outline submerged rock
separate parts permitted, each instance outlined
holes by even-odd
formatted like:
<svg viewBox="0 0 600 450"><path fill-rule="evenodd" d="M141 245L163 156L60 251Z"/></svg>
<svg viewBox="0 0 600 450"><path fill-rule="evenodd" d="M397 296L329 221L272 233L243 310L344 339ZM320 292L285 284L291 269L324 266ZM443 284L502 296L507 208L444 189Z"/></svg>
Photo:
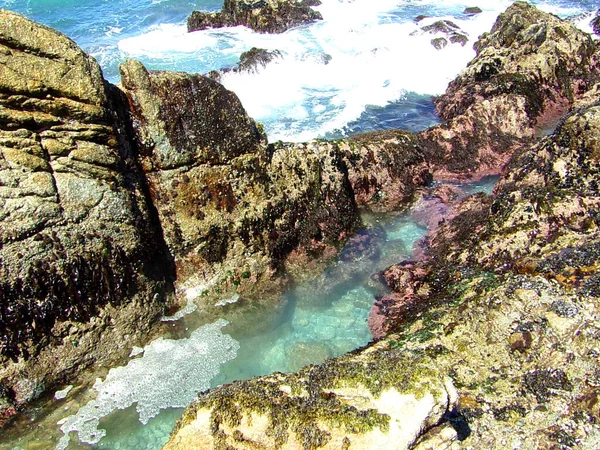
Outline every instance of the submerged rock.
<svg viewBox="0 0 600 450"><path fill-rule="evenodd" d="M265 67L274 60L282 57L282 53L278 50L269 51L269 50L253 47L253 48L241 54L239 61L233 68L227 68L219 70L213 70L206 74L206 76L218 82L222 81L222 75L230 72L239 73L257 73L260 69Z"/></svg>
<svg viewBox="0 0 600 450"><path fill-rule="evenodd" d="M156 220L146 196L146 185L127 139L122 100L115 88L104 81L99 65L64 35L8 11L0 11L0 223L0 386L0 416L35 400L41 393L95 363L112 361L128 352L127 345L138 341L161 312L172 273Z"/></svg>
<svg viewBox="0 0 600 450"><path fill-rule="evenodd" d="M211 28L217 28L242 25L261 33L281 33L296 26L322 19L321 14L310 7L320 5L320 1L302 0L225 0L222 10L217 13L210 13L195 11L188 17L187 26L189 32Z"/></svg>

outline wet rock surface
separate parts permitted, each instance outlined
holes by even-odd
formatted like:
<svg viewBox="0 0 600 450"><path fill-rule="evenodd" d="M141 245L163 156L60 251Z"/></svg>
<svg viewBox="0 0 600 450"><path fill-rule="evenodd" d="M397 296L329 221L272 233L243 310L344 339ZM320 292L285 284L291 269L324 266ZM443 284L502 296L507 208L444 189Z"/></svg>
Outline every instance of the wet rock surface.
<svg viewBox="0 0 600 450"><path fill-rule="evenodd" d="M349 355L287 375L275 375L229 385L204 394L185 413L166 448L184 448L188 445L281 448L371 448L376 445L398 448L595 448L599 446L597 318L600 310L597 283L599 237L598 152L600 109L593 94L597 75L595 46L584 33L570 31L558 20L518 1L499 19L490 35L482 37L478 57L449 88L449 97L440 99L439 107L450 122L418 136L427 161L433 165L434 176L451 179L499 169L509 160L493 196L478 194L451 205L453 217L436 221L436 206L422 206L424 224L432 225L428 251L420 260L392 266L379 275L390 291L379 299L369 322L381 340ZM523 74L526 83L535 83L542 90L526 93L516 86L497 96L484 97L497 73L483 72L483 78L472 83L460 81L484 68L484 57L507 52L516 41L522 47L536 36L542 36L533 50L502 63L500 67ZM429 159L453 127L473 119L474 111L489 107L490 114L480 124L471 123L458 140L464 150L474 143L480 149L482 135L499 147L483 158L483 152L461 165L454 147L445 150L443 160ZM441 398L445 412L432 423L430 414L402 414L402 423L384 405L390 385L402 395ZM565 111L575 101L578 107L562 118L554 134L536 140L535 131L548 117ZM539 69L539 49L549 45L551 57ZM435 205L443 205L456 195L441 191ZM414 425L419 431L402 440L395 435ZM353 421L357 417L384 417L386 423ZM565 77L560 67L572 67L574 78ZM487 126L496 119L496 134ZM443 380L444 390L434 380ZM456 94L456 105L448 99ZM417 389L414 380L424 381Z"/></svg>
<svg viewBox="0 0 600 450"><path fill-rule="evenodd" d="M477 178L487 174L498 173L508 160L511 154L523 145L529 145L538 132L553 122L564 113L599 80L597 48L589 35L578 30L572 25L523 2L514 2L497 20L490 33L484 33L475 45L477 55L466 68L449 86L445 94L436 100L436 110L445 123L420 133L427 160L433 164L434 178L450 180L467 177Z"/></svg>
<svg viewBox="0 0 600 450"><path fill-rule="evenodd" d="M315 144L283 144L269 145L255 122L249 118L235 95L213 80L198 75L164 72L149 72L139 63L130 61L122 66L123 86L131 106L142 166L146 174L153 202L158 211L167 243L176 260L179 288L184 289L199 285L211 287L216 294L232 291L249 296L272 281L276 284L282 279L273 277L282 272L291 253L297 258L302 253L314 257L343 242L359 223L358 211L351 190L341 152L337 147L322 148Z"/></svg>
<svg viewBox="0 0 600 450"><path fill-rule="evenodd" d="M268 144L260 126L248 117L238 98L214 80L197 75L148 71L139 63L131 60L122 66L122 85L118 88L104 81L99 66L70 40L56 32L4 11L0 37L1 55L0 201L3 207L1 219L0 286L2 357L0 413L3 422L37 397L97 362L107 364L136 346L162 312L169 292L176 291L168 306L198 299L202 294L214 295L201 303L211 306L225 295L242 296L241 305L275 289L316 261L330 261L360 224L358 206L401 210L411 201L416 189L429 181L428 170L414 137L404 133L375 134L351 141ZM249 68L266 62L266 55L256 52L243 58ZM369 164L382 169L375 177L366 177Z"/></svg>
<svg viewBox="0 0 600 450"><path fill-rule="evenodd" d="M122 355L124 342L137 342L161 312L171 280L169 260L146 194L144 178L138 168L121 117L124 113L120 95L103 80L99 65L62 34L9 12L0 11L0 20L0 233L0 415L6 416L37 398L41 393L95 363L112 361Z"/></svg>
<svg viewBox="0 0 600 450"><path fill-rule="evenodd" d="M320 5L319 0L260 0L256 1L250 0L225 0L222 10L217 13L210 13L195 11L188 17L187 26L189 32L211 28L217 28L242 25L261 33L281 33L296 26L322 19L321 14L310 7Z"/></svg>

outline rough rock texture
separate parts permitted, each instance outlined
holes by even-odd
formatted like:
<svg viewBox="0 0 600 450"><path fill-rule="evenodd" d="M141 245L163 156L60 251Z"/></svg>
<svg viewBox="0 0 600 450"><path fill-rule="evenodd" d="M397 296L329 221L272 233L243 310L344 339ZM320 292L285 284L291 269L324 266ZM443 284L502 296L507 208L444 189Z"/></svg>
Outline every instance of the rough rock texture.
<svg viewBox="0 0 600 450"><path fill-rule="evenodd" d="M359 223L358 212L347 177L347 168L338 149L308 144L267 146L265 138L253 120L249 118L235 95L210 78L180 73L148 72L139 62L129 61L122 66L122 83L131 105L142 165L147 176L152 198L160 217L167 243L176 260L179 287L186 288L210 284L217 293L232 290L247 295L285 267L286 258L294 250L317 256L330 246L338 246ZM228 274L216 281L214 276Z"/></svg>
<svg viewBox="0 0 600 450"><path fill-rule="evenodd" d="M241 54L239 63L232 70L235 72L244 72L255 73L260 67L264 68L269 63L275 59L283 57L282 56L281 52L277 50L270 51L265 49L261 49L255 47Z"/></svg>
<svg viewBox="0 0 600 450"><path fill-rule="evenodd" d="M103 80L98 64L62 34L9 12L0 10L0 398L0 413L29 402L42 392L97 361L108 361L125 351L124 342L136 343L162 309L171 271L155 217L146 200L145 185L127 141L127 130L120 124L123 113L120 95Z"/></svg>
<svg viewBox="0 0 600 450"><path fill-rule="evenodd" d="M420 134L427 157L433 164L434 178L445 179L475 177L498 172L516 149L531 142L536 133L555 122L583 93L600 80L597 47L590 37L573 26L524 2L516 2L500 15L490 33L485 33L475 45L477 56L436 102L437 111L445 122Z"/></svg>
<svg viewBox="0 0 600 450"><path fill-rule="evenodd" d="M596 35L600 35L600 8L596 13L595 17L593 18L591 23L592 27L593 30Z"/></svg>
<svg viewBox="0 0 600 450"><path fill-rule="evenodd" d="M236 96L218 83L205 77L180 73L148 72L139 62L129 61L122 66L122 84L130 103L139 147L141 164L147 177L153 202L158 211L166 240L176 262L179 287L183 290L194 288L200 293L200 286L211 287L216 294L232 291L248 296L269 288L269 283L283 281L279 274L311 259L332 255L359 225L357 204L385 210L400 209L410 202L415 189L429 180L427 169L414 137L402 132L373 134L348 141L327 142L315 141L304 144L267 144L257 125L247 115ZM366 172L374 167L381 168L373 176Z"/></svg>
<svg viewBox="0 0 600 450"><path fill-rule="evenodd" d="M440 20L428 25L421 27L420 33L423 34L425 33L433 35L438 35L442 34L444 36L439 36L431 40L432 45L438 50L443 48L450 43L452 44L457 43L463 46L468 42L468 36L454 22L447 20Z"/></svg>
<svg viewBox="0 0 600 450"><path fill-rule="evenodd" d="M262 449L348 449L370 449L408 448L423 430L437 424L452 408L457 399L455 390L450 380L435 369L433 362L426 354L417 355L393 350L385 343L362 353L346 355L318 366L310 366L295 374L279 374L231 384L200 395L199 400L186 410L165 449L206 449L211 448Z"/></svg>
<svg viewBox="0 0 600 450"><path fill-rule="evenodd" d="M513 42L532 49L523 53L522 78L513 78L501 93L485 98L499 73L485 75L460 96L453 111L447 110L453 127L473 119L486 108L498 114L464 127L463 144L444 153L449 169L437 175L497 171L512 150L516 150L493 197L479 194L454 205L454 218L436 224L427 258L390 267L382 275L391 292L377 306L379 332L386 337L364 349L293 374L279 374L224 386L202 395L186 412L165 448L341 448L494 449L517 448L598 448L600 444L598 321L599 314L600 220L600 103L580 107L562 119L555 133L535 143L534 132L547 116L585 98L593 98L595 74L594 44L584 35L562 27L569 27L550 16L540 15L522 2L510 7L483 42L503 43L480 49L479 56L518 51ZM469 165L472 153L451 153L458 148L473 150L486 143L499 142L494 151L506 150L506 157L490 153ZM399 417L396 410L386 409L389 401L403 409L404 405L436 398L420 414L407 407ZM420 136L440 139L453 128L446 124ZM462 75L480 73L484 62L477 58ZM482 142L476 139L489 131L488 122L499 128ZM538 51L546 45L550 48L547 66ZM511 67L507 58L501 67L516 71L517 59ZM459 93L460 78L450 89ZM537 17L540 26L525 23ZM542 37L534 47L536 29ZM535 83L535 91L520 90ZM431 149L423 139L419 148Z"/></svg>
<svg viewBox="0 0 600 450"><path fill-rule="evenodd" d="M320 5L320 1L302 0L225 0L222 10L217 13L210 13L195 11L188 17L187 26L189 32L211 28L216 28L243 25L261 33L281 33L296 26L322 19L321 14L310 7Z"/></svg>
<svg viewBox="0 0 600 450"><path fill-rule="evenodd" d="M351 137L344 141L340 141L339 145L342 149L349 168L349 177L355 198L358 204L373 211L385 212L400 211L412 202L417 188L427 184L432 180L428 164L424 157L424 152L414 134L399 130L390 130L365 133Z"/></svg>
<svg viewBox="0 0 600 450"><path fill-rule="evenodd" d="M577 110L565 119L555 133L528 150L515 155L495 197L480 195L464 200L456 217L440 226L433 238L429 259L389 268L385 275L392 292L403 296L403 307L392 304L394 314L386 315L388 337L362 350L294 374L265 377L225 386L204 394L187 411L165 448L339 448L489 448L598 448L600 441L598 338L600 255L600 174L600 104Z"/></svg>
<svg viewBox="0 0 600 450"><path fill-rule="evenodd" d="M261 68L265 68L268 64L274 60L282 57L281 51L275 50L269 51L269 50L253 47L253 48L241 54L238 62L233 68L225 68L218 70L213 70L204 75L218 82L222 82L222 75L230 72L239 73L257 73Z"/></svg>

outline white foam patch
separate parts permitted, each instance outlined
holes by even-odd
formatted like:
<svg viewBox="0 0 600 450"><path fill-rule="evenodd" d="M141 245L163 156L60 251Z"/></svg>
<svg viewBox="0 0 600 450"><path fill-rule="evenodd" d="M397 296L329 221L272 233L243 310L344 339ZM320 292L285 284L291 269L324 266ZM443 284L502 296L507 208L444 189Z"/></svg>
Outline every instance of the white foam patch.
<svg viewBox="0 0 600 450"><path fill-rule="evenodd" d="M68 446L71 432L78 432L81 443L96 444L106 435L106 431L98 428L99 420L117 410L124 409L135 404L141 424L145 424L162 409L185 407L195 400L198 392L208 389L211 381L219 372L221 365L236 357L239 345L231 336L222 334L221 329L228 323L224 320L220 320L215 323L203 326L194 331L189 338L176 340L159 338L146 346L142 357L131 361L125 366L111 369L104 381L98 379L93 387L98 393L96 398L81 408L77 413L62 420L59 424L64 435L55 449L64 450Z"/></svg>
<svg viewBox="0 0 600 450"><path fill-rule="evenodd" d="M236 27L187 33L185 25L160 25L139 36L121 40L118 48L128 56L160 60L163 68L201 73L235 65L241 53L253 47L280 51L282 56L255 73L229 73L223 77L223 84L237 94L250 115L265 126L270 141L304 141L342 129L349 123L358 119L368 106L382 106L404 99L407 92L429 95L441 95L451 80L455 78L475 55L473 45L481 34L490 30L498 15L512 4L514 0L500 0L480 6L483 12L469 17L463 14L465 8L474 5L463 0L415 0L400 2L393 0L322 0L322 4L315 8L322 13L324 20L274 35L256 33L244 27ZM420 32L422 26L444 18L455 23L468 35L468 42L463 46L458 43L449 44L441 51L431 45L432 38L442 36ZM533 1L539 8L563 17L582 12L577 6L558 6L552 1ZM420 14L426 14L428 18L416 24L413 19Z"/></svg>

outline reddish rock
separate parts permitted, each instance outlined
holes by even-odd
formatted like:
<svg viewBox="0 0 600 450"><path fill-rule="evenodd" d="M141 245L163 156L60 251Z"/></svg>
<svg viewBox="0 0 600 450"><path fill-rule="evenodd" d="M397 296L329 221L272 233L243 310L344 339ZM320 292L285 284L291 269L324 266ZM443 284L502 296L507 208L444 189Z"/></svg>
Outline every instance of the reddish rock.
<svg viewBox="0 0 600 450"><path fill-rule="evenodd" d="M447 181L476 178L498 173L517 149L532 144L536 135L568 110L570 106L600 79L599 64L594 55L596 47L590 36L556 17L540 11L525 2L516 2L499 16L490 33L484 33L475 45L477 55L455 80L451 82L445 94L436 100L436 108L444 123L426 130L419 135L427 160L431 162L434 178Z"/></svg>

